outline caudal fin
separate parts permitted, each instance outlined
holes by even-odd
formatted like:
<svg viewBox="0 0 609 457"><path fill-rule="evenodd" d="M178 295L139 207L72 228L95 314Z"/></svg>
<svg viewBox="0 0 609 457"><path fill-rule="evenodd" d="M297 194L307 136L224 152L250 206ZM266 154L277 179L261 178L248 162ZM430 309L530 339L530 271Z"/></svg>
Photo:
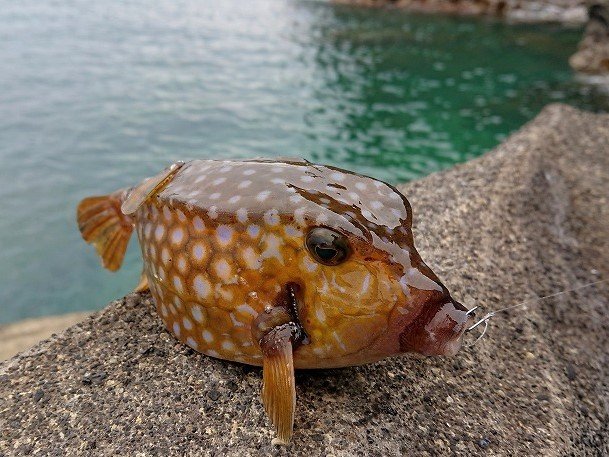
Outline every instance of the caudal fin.
<svg viewBox="0 0 609 457"><path fill-rule="evenodd" d="M121 208L124 199L125 191L119 191L109 195L85 198L79 204L77 210L77 221L83 239L88 243L93 244L102 260L102 265L112 271L118 270L122 263L133 228L133 221L131 217L122 213Z"/></svg>

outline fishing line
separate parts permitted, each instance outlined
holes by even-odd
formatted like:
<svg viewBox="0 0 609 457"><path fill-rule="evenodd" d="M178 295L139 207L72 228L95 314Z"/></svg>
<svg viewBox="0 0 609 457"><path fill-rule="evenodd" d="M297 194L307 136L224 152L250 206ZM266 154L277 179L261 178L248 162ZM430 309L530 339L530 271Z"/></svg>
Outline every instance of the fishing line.
<svg viewBox="0 0 609 457"><path fill-rule="evenodd" d="M607 282L609 281L609 279L604 279L582 285L574 288L551 294L542 297L526 300L520 303L496 310L489 312L476 322L465 330L465 332L470 332L482 324L484 324L484 328L482 332L474 342L469 345L472 346L478 342L484 335L488 328L490 318L494 317L498 313L504 312L546 299L556 297L565 294L574 292L592 286ZM475 307L467 312L468 315L473 313L478 307Z"/></svg>

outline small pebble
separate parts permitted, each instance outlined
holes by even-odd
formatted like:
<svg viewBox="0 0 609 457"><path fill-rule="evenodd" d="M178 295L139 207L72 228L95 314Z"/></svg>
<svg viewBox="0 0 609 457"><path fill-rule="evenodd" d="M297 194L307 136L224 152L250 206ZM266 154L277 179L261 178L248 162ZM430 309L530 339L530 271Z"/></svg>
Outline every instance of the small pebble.
<svg viewBox="0 0 609 457"><path fill-rule="evenodd" d="M38 402L42 399L44 395L44 391L40 389L34 393L33 398L34 402Z"/></svg>
<svg viewBox="0 0 609 457"><path fill-rule="evenodd" d="M487 449L490 444L490 440L487 439L487 438L483 438L478 441L478 445L483 449Z"/></svg>
<svg viewBox="0 0 609 457"><path fill-rule="evenodd" d="M85 373L81 379L82 383L86 385L98 385L102 383L106 378L107 376L106 372L100 370L92 373Z"/></svg>
<svg viewBox="0 0 609 457"><path fill-rule="evenodd" d="M217 401L221 395L217 390L212 390L207 393L208 398L209 398L213 401Z"/></svg>

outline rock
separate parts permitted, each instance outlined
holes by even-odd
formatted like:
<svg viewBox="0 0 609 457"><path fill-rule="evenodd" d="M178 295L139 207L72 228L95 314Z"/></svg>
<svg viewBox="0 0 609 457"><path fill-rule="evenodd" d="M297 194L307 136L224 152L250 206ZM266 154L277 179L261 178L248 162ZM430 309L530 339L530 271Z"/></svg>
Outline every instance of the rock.
<svg viewBox="0 0 609 457"><path fill-rule="evenodd" d="M100 313L0 365L0 455L224 455L235 456L260 455L476 455L486 451L496 455L609 455L608 412L609 287L606 282L495 316L485 337L453 358L400 357L361 367L298 372L296 378L298 399L294 440L288 448L271 446L274 434L260 402L261 374L259 369L205 357L180 346L163 328L147 295L133 295L112 303ZM414 207L415 239L423 256L458 299L470 296L467 306L481 305L484 312L609 277L609 116L584 113L563 105L553 105L494 151L481 158L401 187ZM81 381L86 373L101 374L87 385Z"/></svg>
<svg viewBox="0 0 609 457"><path fill-rule="evenodd" d="M335 3L339 3L372 7L395 7L420 12L465 15L481 15L502 17L515 22L558 22L568 24L580 24L586 22L586 0L580 0L334 0Z"/></svg>
<svg viewBox="0 0 609 457"><path fill-rule="evenodd" d="M61 331L85 319L91 313L71 313L63 315L28 319L13 323L0 325L0 361L4 360L11 357L19 352L29 348L43 339L47 338L53 334Z"/></svg>
<svg viewBox="0 0 609 457"><path fill-rule="evenodd" d="M580 43L577 52L570 58L569 63L574 70L587 75L609 75L609 0L597 0L590 4L588 11L589 18L584 37Z"/></svg>
<svg viewBox="0 0 609 457"><path fill-rule="evenodd" d="M107 376L106 372L99 370L101 371L96 371L92 373L87 373L81 377L81 382L86 385L99 385L105 380Z"/></svg>

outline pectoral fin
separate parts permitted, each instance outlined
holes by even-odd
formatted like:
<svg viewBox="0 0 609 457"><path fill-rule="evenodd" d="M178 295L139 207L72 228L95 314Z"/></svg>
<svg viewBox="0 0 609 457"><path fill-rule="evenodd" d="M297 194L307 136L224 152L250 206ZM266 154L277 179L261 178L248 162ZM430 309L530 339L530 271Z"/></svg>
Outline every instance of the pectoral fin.
<svg viewBox="0 0 609 457"><path fill-rule="evenodd" d="M294 370L292 347L293 329L294 323L286 323L271 330L262 340L260 344L263 352L263 381L262 398L265 410L277 430L277 440L282 444L287 444L291 439L293 428L296 398Z"/></svg>

